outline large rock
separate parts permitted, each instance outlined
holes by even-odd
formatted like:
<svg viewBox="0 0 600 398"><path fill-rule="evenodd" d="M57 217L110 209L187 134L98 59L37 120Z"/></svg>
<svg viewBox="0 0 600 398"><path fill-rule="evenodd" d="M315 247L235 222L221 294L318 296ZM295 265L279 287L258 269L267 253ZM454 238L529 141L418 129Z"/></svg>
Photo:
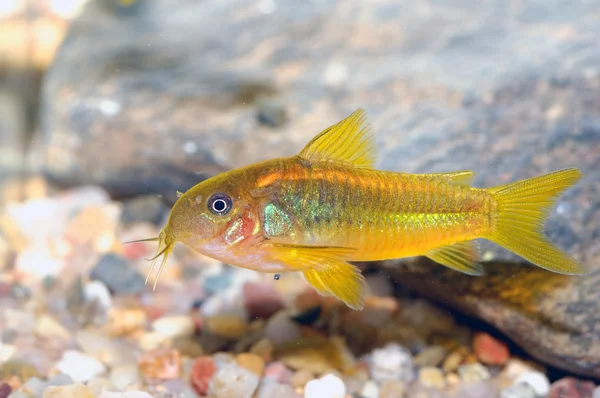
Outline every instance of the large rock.
<svg viewBox="0 0 600 398"><path fill-rule="evenodd" d="M139 1L131 8L120 8L115 1L91 1L73 26L46 81L43 100L42 125L46 174L61 185L97 182L117 197L158 193L173 201L176 189L183 191L208 176L230 168L273 157L295 154L316 133L360 107L366 108L379 138L380 168L412 172L429 172L471 169L477 173L476 186L490 186L571 166L581 167L586 177L563 197L547 224L551 239L585 263L592 271L586 278L564 277L523 267L505 266L522 260L490 244L483 246L487 257L502 264L488 267L490 276L471 278L430 265L393 266L400 282L466 309L493 323L538 358L575 372L600 376L600 330L594 323L600 308L597 279L600 268L600 212L597 200L600 193L600 41L600 11L594 2L530 0L511 4L504 1L434 0L366 2L237 0L226 2L198 2L191 0Z"/></svg>

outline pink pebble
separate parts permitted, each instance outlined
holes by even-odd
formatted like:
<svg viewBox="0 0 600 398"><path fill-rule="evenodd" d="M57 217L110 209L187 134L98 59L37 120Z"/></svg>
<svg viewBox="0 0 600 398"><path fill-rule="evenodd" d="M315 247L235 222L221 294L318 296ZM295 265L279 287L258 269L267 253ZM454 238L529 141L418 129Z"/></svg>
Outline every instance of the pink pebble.
<svg viewBox="0 0 600 398"><path fill-rule="evenodd" d="M271 363L267 365L264 371L264 378L270 378L275 380L280 383L285 384L289 383L292 373L281 361L277 361Z"/></svg>

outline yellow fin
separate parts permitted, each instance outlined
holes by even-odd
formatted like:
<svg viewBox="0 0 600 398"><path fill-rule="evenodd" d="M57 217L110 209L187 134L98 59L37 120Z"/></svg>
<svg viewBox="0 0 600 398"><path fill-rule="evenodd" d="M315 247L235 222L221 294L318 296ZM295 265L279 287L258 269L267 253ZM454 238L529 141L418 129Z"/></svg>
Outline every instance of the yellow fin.
<svg viewBox="0 0 600 398"><path fill-rule="evenodd" d="M177 198L179 198L185 194L179 191L176 191Z"/></svg>
<svg viewBox="0 0 600 398"><path fill-rule="evenodd" d="M357 167L366 168L370 168L374 167L376 159L376 149L375 140L363 109L358 109L349 116L336 124L329 127L313 138L299 154L299 156L310 161L328 161L344 163Z"/></svg>
<svg viewBox="0 0 600 398"><path fill-rule="evenodd" d="M364 277L358 268L343 260L356 250L352 248L279 244L268 244L273 257L283 262L292 268L302 272L307 281L322 295L332 295L342 301L349 307L356 310L362 310L364 306L364 298L366 290L366 285Z"/></svg>
<svg viewBox="0 0 600 398"><path fill-rule="evenodd" d="M538 266L557 273L566 274L586 274L585 268L570 256L562 252L550 243L543 232L543 227L546 217L560 195L568 188L575 184L582 177L582 173L576 168L569 168L532 178L488 189L495 199L497 204L497 218L494 225L485 237L511 251Z"/></svg>
<svg viewBox="0 0 600 398"><path fill-rule="evenodd" d="M475 241L462 241L450 245L437 248L434 249L425 254L426 257L443 265L466 274L473 275L483 275L483 269L480 264L477 263L479 255L478 254L478 247Z"/></svg>
<svg viewBox="0 0 600 398"><path fill-rule="evenodd" d="M457 185L470 186L475 175L472 171L462 170L464 171L449 172L441 173L427 174L428 176L445 179Z"/></svg>

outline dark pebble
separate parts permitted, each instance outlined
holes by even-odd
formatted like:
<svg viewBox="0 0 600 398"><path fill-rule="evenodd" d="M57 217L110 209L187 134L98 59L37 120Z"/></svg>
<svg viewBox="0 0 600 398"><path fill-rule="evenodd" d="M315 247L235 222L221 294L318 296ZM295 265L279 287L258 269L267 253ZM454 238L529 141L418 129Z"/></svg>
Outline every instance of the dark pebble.
<svg viewBox="0 0 600 398"><path fill-rule="evenodd" d="M10 386L6 383L1 383L0 386L0 398L6 398L11 394L12 390Z"/></svg>
<svg viewBox="0 0 600 398"><path fill-rule="evenodd" d="M291 319L297 323L304 325L310 325L316 322L319 318L322 310L321 306L316 306L309 309L301 313L291 317Z"/></svg>
<svg viewBox="0 0 600 398"><path fill-rule="evenodd" d="M155 195L147 195L138 197L124 201L124 205L121 217L121 222L124 224L129 224L139 222L148 222L157 225L161 222L166 211L166 208L161 199Z"/></svg>
<svg viewBox="0 0 600 398"><path fill-rule="evenodd" d="M117 294L136 294L142 292L145 287L144 278L135 270L130 262L125 258L117 254L109 253L102 257L90 273L90 277L101 281L107 286L112 293Z"/></svg>

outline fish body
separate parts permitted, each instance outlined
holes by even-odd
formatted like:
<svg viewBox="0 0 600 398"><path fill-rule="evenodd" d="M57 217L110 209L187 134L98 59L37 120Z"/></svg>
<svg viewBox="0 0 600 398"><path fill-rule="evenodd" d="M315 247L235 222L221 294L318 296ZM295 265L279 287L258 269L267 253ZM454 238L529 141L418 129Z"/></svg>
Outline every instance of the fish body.
<svg viewBox="0 0 600 398"><path fill-rule="evenodd" d="M226 172L201 182L179 197L159 238L159 255L164 254L163 265L175 242L179 241L204 254L229 264L262 272L301 272L309 283L321 294L335 296L353 309L361 309L364 303L365 283L360 271L349 262L383 260L423 255L441 264L467 274L479 275L483 272L475 239L484 238L501 245L537 265L552 271L568 274L581 274L585 270L575 260L552 246L543 234L543 222L558 196L582 177L578 169L572 168L493 188L471 187L472 171L425 174L409 174L375 169L375 142L363 110L358 110L347 118L320 133L297 155L269 160Z"/></svg>

